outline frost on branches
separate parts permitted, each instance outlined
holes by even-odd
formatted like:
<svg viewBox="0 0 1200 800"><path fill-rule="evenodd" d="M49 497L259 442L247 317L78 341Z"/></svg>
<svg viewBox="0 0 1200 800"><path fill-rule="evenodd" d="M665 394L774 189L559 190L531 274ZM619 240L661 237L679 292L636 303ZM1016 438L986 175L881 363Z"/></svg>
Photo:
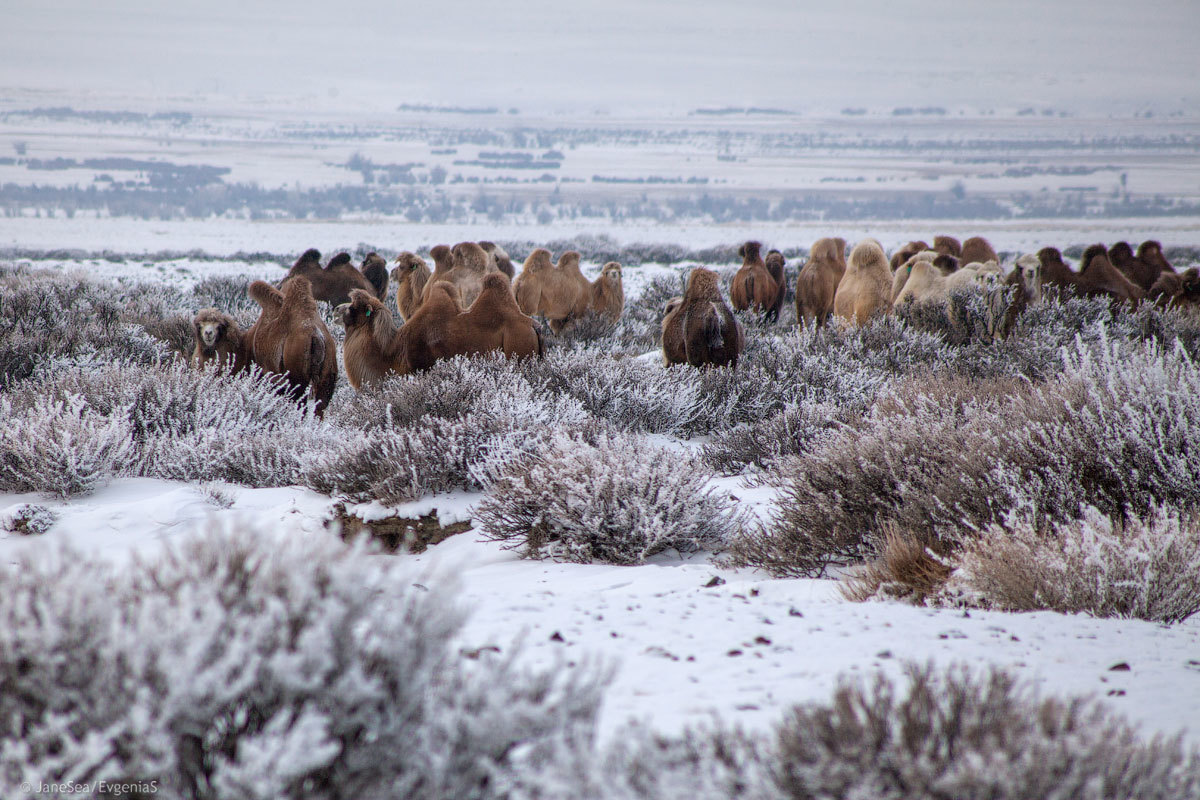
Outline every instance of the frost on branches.
<svg viewBox="0 0 1200 800"><path fill-rule="evenodd" d="M671 548L683 552L723 545L740 526L740 518L730 498L705 486L711 476L696 457L658 448L632 436L603 434L590 443L575 437L557 436L542 454L519 461L497 481L475 512L484 534L520 550L525 557L546 557L582 563L641 564L647 557Z"/></svg>
<svg viewBox="0 0 1200 800"><path fill-rule="evenodd" d="M334 540L232 526L190 537L157 560L119 570L91 555L43 548L0 570L0 795L17 798L20 784L157 779L162 796L236 799L410 797L458 799L502 797L512 770L570 758L566 750L589 747L607 670L588 665L534 671L518 665L519 651L468 661L453 644L464 617L447 590L426 588L395 569L395 560L376 558Z"/></svg>

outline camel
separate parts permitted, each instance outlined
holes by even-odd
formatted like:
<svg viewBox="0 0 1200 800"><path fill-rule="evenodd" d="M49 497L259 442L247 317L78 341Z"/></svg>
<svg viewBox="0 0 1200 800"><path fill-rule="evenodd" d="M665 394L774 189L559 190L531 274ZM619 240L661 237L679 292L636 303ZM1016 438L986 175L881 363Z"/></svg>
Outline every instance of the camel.
<svg viewBox="0 0 1200 800"><path fill-rule="evenodd" d="M668 364L687 363L698 368L706 365L735 367L744 345L744 336L740 325L722 296L717 272L697 267L690 273L682 301L669 312L662 322L662 339L664 363Z"/></svg>
<svg viewBox="0 0 1200 800"><path fill-rule="evenodd" d="M856 244L851 253L845 273L835 293L833 314L858 324L865 324L872 315L889 311L891 306L891 295L892 275L888 265L888 260L880 244L875 239L864 239Z"/></svg>
<svg viewBox="0 0 1200 800"><path fill-rule="evenodd" d="M448 282L457 286L464 305L472 304L482 289L483 278L489 271L489 255L484 249L474 242L460 242L452 248L442 245L435 246L430 253L435 263L435 270L426 283L423 291L422 302L428 299L433 284L440 281Z"/></svg>
<svg viewBox="0 0 1200 800"><path fill-rule="evenodd" d="M511 280L514 276L515 272L511 259L505 250L494 242L486 241L481 241L477 244L488 254L489 260L489 272L493 269L504 274Z"/></svg>
<svg viewBox="0 0 1200 800"><path fill-rule="evenodd" d="M1001 286L991 290L988 297L987 328L993 338L1002 338L1007 336L1012 329L1018 316L1030 305L1036 305L1041 302L1042 294L1041 264L1037 255L1025 254L1017 259L1013 270Z"/></svg>
<svg viewBox="0 0 1200 800"><path fill-rule="evenodd" d="M396 256L391 276L397 287L397 302L398 310L403 320L408 320L420 305L425 287L431 276L428 266L424 260L415 254L405 251Z"/></svg>
<svg viewBox="0 0 1200 800"><path fill-rule="evenodd" d="M947 255L952 256L957 259L961 259L963 254L962 244L957 239L951 236L940 235L935 236L932 249L937 252Z"/></svg>
<svg viewBox="0 0 1200 800"><path fill-rule="evenodd" d="M1146 294L1109 262L1106 248L1100 244L1093 244L1086 249L1081 260L1080 271L1074 272L1066 265L1059 251L1051 247L1043 248L1038 254L1042 275L1043 285L1047 284L1071 288L1077 295L1090 297L1105 295L1111 297L1115 303L1127 301L1135 306Z"/></svg>
<svg viewBox="0 0 1200 800"><path fill-rule="evenodd" d="M259 318L243 337L248 363L253 363L266 372L285 376L293 398L299 400L307 389L314 401L317 415L322 416L335 390L337 378L337 355L335 341L322 320L308 280L300 275L285 281L282 291L263 281L252 281L246 293L263 308Z"/></svg>
<svg viewBox="0 0 1200 800"><path fill-rule="evenodd" d="M1108 249L1108 256L1111 264L1142 290L1148 292L1163 272L1175 272L1171 266L1162 255L1161 246L1157 241L1147 240L1140 245L1136 256L1128 242L1120 241Z"/></svg>
<svg viewBox="0 0 1200 800"><path fill-rule="evenodd" d="M947 291L946 287L947 277L943 271L928 260L919 260L912 263L908 278L895 299L894 305L897 309L910 303L935 302L943 305L947 304Z"/></svg>
<svg viewBox="0 0 1200 800"><path fill-rule="evenodd" d="M351 291L351 302L337 306L336 312L346 331L343 353L343 361L348 380L353 388L359 391L390 374L399 374L404 371L405 362L401 338L394 324L390 310L384 303L370 293L360 289Z"/></svg>
<svg viewBox="0 0 1200 800"><path fill-rule="evenodd" d="M923 241L910 241L895 252L891 258L889 264L893 272L903 265L916 254L932 249Z"/></svg>
<svg viewBox="0 0 1200 800"><path fill-rule="evenodd" d="M309 249L297 260L281 283L281 287L294 277L301 276L310 282L314 298L335 305L348 301L350 289L359 288L375 293L378 298L380 288L386 293L386 270L382 287L376 286L359 270L352 265L350 254L342 252L333 257L325 268L320 267L320 252L315 249ZM378 274L373 267L373 274Z"/></svg>
<svg viewBox="0 0 1200 800"><path fill-rule="evenodd" d="M376 297L381 300L386 299L389 278L386 259L375 252L369 252L358 269L372 286L373 291Z"/></svg>
<svg viewBox="0 0 1200 800"><path fill-rule="evenodd" d="M1161 308L1200 309L1200 269L1192 266L1181 273L1163 271L1147 295Z"/></svg>
<svg viewBox="0 0 1200 800"><path fill-rule="evenodd" d="M514 293L521 311L529 315L539 314L546 319L554 333L560 333L571 319L585 313L591 301L591 284L579 270L580 253L573 251L567 251L561 255L557 266L552 264L550 251L538 247L527 257L522 271L513 284Z"/></svg>
<svg viewBox="0 0 1200 800"><path fill-rule="evenodd" d="M777 322L787 292L786 259L779 250L771 249L765 259L765 267L777 285L777 293L774 302L763 317L768 321Z"/></svg>
<svg viewBox="0 0 1200 800"><path fill-rule="evenodd" d="M825 325L833 312L836 290L846 270L845 249L845 240L841 238L831 238L826 237L816 241L811 248L808 259L799 272L796 285L796 300L797 316L801 324L814 324L818 326Z"/></svg>
<svg viewBox="0 0 1200 800"><path fill-rule="evenodd" d="M993 261L999 264L1001 260L986 238L976 236L967 239L963 242L959 257L964 264L976 263L985 263L989 261Z"/></svg>
<svg viewBox="0 0 1200 800"><path fill-rule="evenodd" d="M195 347L192 360L195 367L202 370L212 363L219 369L235 372L240 371L245 365L247 359L243 343L243 334L238 324L231 316L213 308L199 310L193 320L193 335L195 342Z"/></svg>
<svg viewBox="0 0 1200 800"><path fill-rule="evenodd" d="M999 286L1003 279L1003 273L998 263L992 259L984 263L972 262L948 275L945 282L945 289L947 293L956 291L980 289L988 291Z"/></svg>
<svg viewBox="0 0 1200 800"><path fill-rule="evenodd" d="M741 312L753 308L766 316L776 301L779 287L767 268L760 254L761 244L756 241L747 241L739 249L739 254L743 259L742 266L733 277L730 292L732 306Z"/></svg>
<svg viewBox="0 0 1200 800"><path fill-rule="evenodd" d="M602 267L600 275L591 283L589 309L606 317L614 323L620 319L624 305L624 296L622 274L622 268L618 262L608 262Z"/></svg>
<svg viewBox="0 0 1200 800"><path fill-rule="evenodd" d="M437 282L431 286L422 305L399 331L403 353L402 372L426 369L438 360L460 355L498 350L510 357L540 356L543 352L543 344L538 322L521 312L506 277L496 271L484 277L481 291L473 303L464 311L455 287L445 282Z"/></svg>

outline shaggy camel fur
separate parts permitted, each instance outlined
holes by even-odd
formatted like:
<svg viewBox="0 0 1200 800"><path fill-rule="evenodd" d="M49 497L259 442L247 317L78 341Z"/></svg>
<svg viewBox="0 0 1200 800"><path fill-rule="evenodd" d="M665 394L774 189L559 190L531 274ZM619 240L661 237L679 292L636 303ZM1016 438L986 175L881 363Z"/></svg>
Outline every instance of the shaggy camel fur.
<svg viewBox="0 0 1200 800"><path fill-rule="evenodd" d="M717 273L703 268L696 268L690 273L684 295L680 303L669 311L662 323L662 348L665 364L687 363L696 367L707 365L735 367L744 345L744 336L740 325L722 296Z"/></svg>
<svg viewBox="0 0 1200 800"><path fill-rule="evenodd" d="M320 252L314 248L304 253L290 269L281 286L297 276L304 277L310 282L314 298L335 305L348 301L350 289L360 288L377 294L377 287L358 269L353 267L349 253L340 253L332 258L325 268L320 267ZM386 293L386 277L382 288Z"/></svg>
<svg viewBox="0 0 1200 800"><path fill-rule="evenodd" d="M542 315L556 334L562 331L570 320L587 312L591 299L591 284L581 273L579 267L580 254L574 251L567 251L561 255L557 267L551 263L549 250L537 248L527 257L522 271L513 284L514 292L521 311L529 315Z"/></svg>
<svg viewBox="0 0 1200 800"><path fill-rule="evenodd" d="M935 236L932 249L937 252L952 256L961 260L963 253L962 245L955 237L940 235Z"/></svg>
<svg viewBox="0 0 1200 800"><path fill-rule="evenodd" d="M742 311L752 308L767 315L776 302L779 286L768 270L760 253L762 245L756 241L747 241L739 249L739 254L743 259L743 264L732 279L730 298L733 307Z"/></svg>
<svg viewBox="0 0 1200 800"><path fill-rule="evenodd" d="M777 292L775 300L764 316L766 320L773 322L777 321L787 292L786 259L780 251L772 249L768 253L765 259L765 267L777 285Z"/></svg>
<svg viewBox="0 0 1200 800"><path fill-rule="evenodd" d="M621 264L615 262L608 262L603 267L599 276L591 283L589 309L606 317L614 323L620 319L624 305L624 299L622 272Z"/></svg>
<svg viewBox="0 0 1200 800"><path fill-rule="evenodd" d="M889 262L890 268L894 271L904 264L916 254L932 249L923 241L911 241L895 251Z"/></svg>
<svg viewBox="0 0 1200 800"><path fill-rule="evenodd" d="M1078 296L1110 296L1114 303L1129 302L1134 305L1145 296L1144 292L1115 268L1109 260L1105 246L1095 243L1086 249L1081 260L1079 273L1074 272L1063 262L1061 254L1056 248L1044 248L1037 254L1042 267L1043 284L1070 287Z"/></svg>
<svg viewBox="0 0 1200 800"><path fill-rule="evenodd" d="M887 313L891 307L892 274L888 265L888 260L880 244L875 239L864 239L856 244L850 255L846 271L835 293L834 314L857 324L865 324L872 315Z"/></svg>
<svg viewBox="0 0 1200 800"><path fill-rule="evenodd" d="M936 302L944 305L947 301L946 274L930 260L919 260L912 263L908 278L895 299L894 306L898 308L909 303Z"/></svg>
<svg viewBox="0 0 1200 800"><path fill-rule="evenodd" d="M998 263L992 259L984 263L974 262L968 263L960 269L953 272L946 278L945 289L947 293L959 290L970 290L979 289L988 291L999 286L1003 279L1003 273Z"/></svg>
<svg viewBox="0 0 1200 800"><path fill-rule="evenodd" d="M523 357L542 354L543 346L539 326L533 319L520 311L506 278L501 273L490 273L484 277L482 289L474 303L463 311L454 286L441 282L434 284L425 302L399 332L404 361L403 372L426 369L438 360L460 355L498 350L511 357Z"/></svg>
<svg viewBox="0 0 1200 800"><path fill-rule="evenodd" d="M1108 249L1109 262L1133 283L1148 292L1163 272L1174 273L1173 269L1162 255L1161 246L1157 241L1147 240L1140 245L1136 256L1128 242L1120 241Z"/></svg>
<svg viewBox="0 0 1200 800"><path fill-rule="evenodd" d="M941 270L944 275L948 275L958 270L959 262L955 257L930 250L926 250L916 254L910 258L896 270L892 277L892 302L895 303L909 276L913 266L919 261L927 261L932 263Z"/></svg>
<svg viewBox="0 0 1200 800"><path fill-rule="evenodd" d="M391 276L397 287L397 306L402 320L408 320L420 305L425 287L431 276L427 263L415 254L407 251L399 254L395 260Z"/></svg>
<svg viewBox="0 0 1200 800"><path fill-rule="evenodd" d="M1012 271L1001 286L990 291L988 296L987 327L989 334L994 338L1007 337L1015 324L1017 317L1030 305L1036 305L1041 302L1042 290L1041 263L1036 255L1026 254L1018 258Z"/></svg>
<svg viewBox="0 0 1200 800"><path fill-rule="evenodd" d="M1192 266L1181 273L1163 271L1147 295L1161 308L1200 309L1200 269Z"/></svg>
<svg viewBox="0 0 1200 800"><path fill-rule="evenodd" d="M505 250L493 242L487 241L481 241L477 243L489 255L489 271L495 270L505 274L510 280L514 277L515 271L511 259Z"/></svg>
<svg viewBox="0 0 1200 800"><path fill-rule="evenodd" d="M335 390L337 378L337 355L335 341L322 320L308 280L302 277L293 277L285 282L282 291L263 281L254 281L248 288L248 295L260 305L263 313L242 338L249 360L266 372L285 376L293 398L299 400L308 389L315 404L316 414L322 415Z"/></svg>
<svg viewBox="0 0 1200 800"><path fill-rule="evenodd" d="M193 356L193 365L200 370L213 363L220 369L236 372L243 368L246 362L246 355L243 343L243 334L238 324L231 316L212 307L197 312L193 320L193 334L195 345Z"/></svg>
<svg viewBox="0 0 1200 800"><path fill-rule="evenodd" d="M960 258L962 263L968 264L977 262L982 263L993 261L999 264L1001 259L986 238L976 236L966 239L962 244Z"/></svg>
<svg viewBox="0 0 1200 800"><path fill-rule="evenodd" d="M458 289L464 305L471 305L481 292L484 275L488 274L489 256L476 242L460 242L451 249L442 244L433 248L430 253L435 262L435 270L426 283L423 295L423 301L428 299L433 284L442 281L454 284Z"/></svg>
<svg viewBox="0 0 1200 800"><path fill-rule="evenodd" d="M384 303L370 293L358 289L351 291L351 302L337 306L336 311L346 331L343 353L343 361L348 380L355 390L360 390L391 374L398 374L404 371L405 362L399 334L394 324L390 310Z"/></svg>
<svg viewBox="0 0 1200 800"><path fill-rule="evenodd" d="M359 269L371 285L375 296L382 300L386 298L389 278L386 259L374 252L370 252L364 259Z"/></svg>
<svg viewBox="0 0 1200 800"><path fill-rule="evenodd" d="M833 312L835 294L846 270L845 239L828 237L817 240L812 246L808 259L799 272L796 285L796 304L798 320L803 324L825 325Z"/></svg>

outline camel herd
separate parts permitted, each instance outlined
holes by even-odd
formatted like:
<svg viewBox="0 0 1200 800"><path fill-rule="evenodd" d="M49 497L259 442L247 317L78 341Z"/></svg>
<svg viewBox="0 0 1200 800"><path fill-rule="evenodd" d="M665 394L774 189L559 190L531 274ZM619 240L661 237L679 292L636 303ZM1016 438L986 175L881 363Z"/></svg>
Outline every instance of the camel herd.
<svg viewBox="0 0 1200 800"><path fill-rule="evenodd" d="M515 358L541 355L543 344L539 315L557 335L591 313L616 323L624 308L622 269L616 261L605 264L593 282L580 272L580 253L564 251L556 263L544 247L532 251L517 274L506 251L492 242L464 242L432 248L433 270L414 252L397 255L389 277L395 285L399 327L386 301L389 278L385 258L370 252L358 268L344 252L322 267L318 250L306 250L277 288L263 281L252 282L247 293L262 308L258 320L244 332L230 315L212 308L198 312L193 322L195 366L214 364L236 373L252 366L283 377L297 401L307 392L321 415L337 382L337 347L318 310L319 299L334 305L346 332L342 358L350 384L358 391L387 376L407 374L453 356L498 351ZM1200 274L1195 266L1178 274L1164 256L1158 241L1144 241L1135 252L1129 244L1092 245L1084 251L1078 272L1067 265L1058 249L1050 247L1018 257L1006 277L997 254L986 239L936 236L931 247L922 241L908 242L888 257L876 239L862 239L846 254L846 240L826 237L814 243L794 285L797 319L804 325L826 325L834 315L853 325L917 302L948 306L951 293L976 290L988 296L989 326L995 336L1004 336L1023 309L1041 301L1043 285L1065 287L1082 296L1109 296L1115 304L1136 304L1146 298L1163 307L1200 307ZM716 272L700 267L690 270L683 295L667 301L661 321L662 357L667 364L736 366L745 335L733 310L756 312L767 322L776 321L788 290L785 256L775 249L762 258L760 242L747 242L738 250L744 262L733 276L727 304Z"/></svg>

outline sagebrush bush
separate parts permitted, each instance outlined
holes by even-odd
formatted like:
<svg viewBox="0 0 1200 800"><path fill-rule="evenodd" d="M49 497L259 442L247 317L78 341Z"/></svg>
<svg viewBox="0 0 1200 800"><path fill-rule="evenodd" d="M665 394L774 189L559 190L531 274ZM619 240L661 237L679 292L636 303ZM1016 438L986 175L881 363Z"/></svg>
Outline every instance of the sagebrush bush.
<svg viewBox="0 0 1200 800"><path fill-rule="evenodd" d="M1169 800L1195 796L1200 789L1200 751L1176 738L1143 739L1133 725L1096 700L1076 697L1062 699L1044 698L1000 668L973 671L963 666L944 668L910 665L899 683L879 673L871 680L841 678L830 700L795 705L769 732L748 731L717 724L689 728L679 735L665 735L637 725L625 726L594 759L556 765L525 780L514 798L571 798L575 800L677 800L860 798L875 800L1028 800L1035 798L1066 800Z"/></svg>
<svg viewBox="0 0 1200 800"><path fill-rule="evenodd" d="M1131 617L1166 623L1179 622L1200 611L1200 519L1194 511L1182 513L1161 508L1123 520L1115 520L1090 507L1080 520L1041 527L1023 519L1006 526L994 526L966 545L960 560L964 584L987 603L1006 610L1048 610L1105 617Z"/></svg>
<svg viewBox="0 0 1200 800"><path fill-rule="evenodd" d="M70 395L63 399L40 397L24 410L16 411L6 397L0 396L0 417L4 422L0 429L0 491L43 492L63 497L91 492L123 469L134 454L131 438L132 430L123 409L113 416L106 416L88 408L86 400L78 395Z"/></svg>
<svg viewBox="0 0 1200 800"><path fill-rule="evenodd" d="M632 436L602 434L591 443L578 437L557 436L542 453L516 461L511 470L499 477L474 514L484 535L519 550L524 557L547 557L581 563L639 564L652 555L671 548L684 552L723 545L741 524L730 498L705 487L710 475L692 455L664 450Z"/></svg>
<svg viewBox="0 0 1200 800"><path fill-rule="evenodd" d="M730 475L737 474L752 466L764 467L783 457L801 455L821 443L825 438L843 427L856 425L861 416L861 411L854 402L842 406L828 401L788 406L761 422L741 425L715 434L702 451L705 462L719 472Z"/></svg>
<svg viewBox="0 0 1200 800"><path fill-rule="evenodd" d="M0 568L0 783L2 794L15 797L22 782L157 780L157 792L167 797L232 798L501 798L517 764L529 768L589 746L607 671L589 665L532 670L519 664L521 648L469 662L457 649L464 616L447 589L400 573L392 559L379 559L330 538L231 525L169 544L159 558L118 569L93 555L42 548Z"/></svg>
<svg viewBox="0 0 1200 800"><path fill-rule="evenodd" d="M875 561L851 568L841 576L840 590L847 599L860 602L875 598L900 598L920 603L939 593L955 569L944 556L931 551L929 542L891 523L884 526L879 542L872 548L880 554Z"/></svg>
<svg viewBox="0 0 1200 800"><path fill-rule="evenodd" d="M734 560L785 575L818 575L831 563L855 562L877 555L871 536L889 521L929 542L956 543L1020 510L1036 521L1076 519L1086 505L1113 516L1142 513L1162 502L1183 507L1200 505L1200 372L1180 346L1168 353L1153 345L1121 344L1102 339L1096 347L1079 342L1063 356L1063 371L1055 382L989 398L976 396L965 402L949 402L944 392L876 405L860 426L835 432L813 452L782 462L775 481L781 492L780 508L771 526L747 533L734 545Z"/></svg>
<svg viewBox="0 0 1200 800"><path fill-rule="evenodd" d="M49 508L39 505L25 503L12 508L6 513L0 517L0 530L19 535L27 535L32 536L44 534L53 527L58 518L57 514Z"/></svg>

